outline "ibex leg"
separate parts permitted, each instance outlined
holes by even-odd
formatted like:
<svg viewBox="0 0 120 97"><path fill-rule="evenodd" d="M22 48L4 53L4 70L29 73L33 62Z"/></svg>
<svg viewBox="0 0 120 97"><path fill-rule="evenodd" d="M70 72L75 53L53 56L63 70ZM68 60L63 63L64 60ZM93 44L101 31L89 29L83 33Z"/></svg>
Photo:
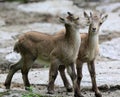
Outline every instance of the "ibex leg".
<svg viewBox="0 0 120 97"><path fill-rule="evenodd" d="M6 78L5 82L4 86L5 84L6 89L10 89L11 81L14 74L19 70L20 70L23 63L23 62L22 58L20 61L15 64L11 65L10 68L9 72Z"/></svg>
<svg viewBox="0 0 120 97"><path fill-rule="evenodd" d="M75 97L84 97L81 93L81 89L80 85L81 87L82 74L83 63L79 61L77 61L76 70L77 68L77 84L75 90Z"/></svg>
<svg viewBox="0 0 120 97"><path fill-rule="evenodd" d="M66 88L68 92L72 92L72 88L65 74L65 66L64 65L60 65L59 67L59 71L64 84L64 85Z"/></svg>
<svg viewBox="0 0 120 97"><path fill-rule="evenodd" d="M73 84L74 92L74 97L84 97L78 94L77 93L76 91L78 87L77 80L76 76L74 63L70 64L67 68L68 73L70 76Z"/></svg>
<svg viewBox="0 0 120 97"><path fill-rule="evenodd" d="M21 67L22 76L25 87L26 90L29 90L28 86L29 87L30 87L30 83L28 79L28 73L33 64L34 60L35 59L31 56L29 55L25 55L27 56L24 56L22 68Z"/></svg>
<svg viewBox="0 0 120 97"><path fill-rule="evenodd" d="M88 67L90 74L92 82L92 88L94 92L95 90L95 96L98 97L102 97L102 96L97 86L96 80L95 67L94 61L90 61L92 62L88 62Z"/></svg>
<svg viewBox="0 0 120 97"><path fill-rule="evenodd" d="M48 88L48 92L49 94L53 94L54 92L54 83L56 78L58 74L58 70L60 63L58 59L53 59L55 60L52 60L49 72L49 79Z"/></svg>

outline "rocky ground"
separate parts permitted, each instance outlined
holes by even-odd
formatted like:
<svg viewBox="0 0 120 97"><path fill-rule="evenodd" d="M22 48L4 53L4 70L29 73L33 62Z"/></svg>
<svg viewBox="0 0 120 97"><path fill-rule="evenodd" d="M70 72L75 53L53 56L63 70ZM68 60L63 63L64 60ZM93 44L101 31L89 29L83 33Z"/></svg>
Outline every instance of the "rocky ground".
<svg viewBox="0 0 120 97"><path fill-rule="evenodd" d="M3 84L5 80L8 70L9 65L16 62L20 59L20 55L13 52L13 48L14 44L17 40L18 36L28 31L34 30L35 31L45 32L46 33L53 34L64 28L58 21L58 16L64 16L64 14L68 11L70 11L78 15L78 16L83 16L83 14L82 14L84 10L88 12L88 14L91 10L91 12L95 9L100 10L100 11L108 14L109 16L108 18L102 26L100 30L100 54L97 59L96 63L97 83L103 95L103 97L120 97L120 81L119 77L120 73L120 42L119 44L120 38L120 5L119 0L115 2L114 0L104 2L101 0L102 2L97 3L93 2L89 3L80 2L79 0L72 1L64 0L61 1L57 0L46 0L48 1L43 1L35 3L22 4L18 3L0 3L0 97L22 97L23 94L30 93L26 91L25 92L22 80L21 73L18 72L14 77L12 81L11 91L6 91L4 86ZM55 93L54 95L50 95L46 94L47 90L48 76L48 68L44 68L47 66L41 64L37 62L36 61L33 67L34 67L34 69L31 70L29 74L29 78L32 85L32 87L33 93L37 93L43 95L43 97L73 97L73 93L67 93L64 87L61 79L59 75L55 83ZM91 83L88 71L86 65L84 65L83 73L82 86L82 92L85 97L94 97L94 93L91 90ZM82 25L81 26L80 32L87 32L87 27L86 27ZM38 68L39 66L39 69L35 69L36 66ZM84 21L83 17L81 17L82 19ZM68 77L70 80L69 76Z"/></svg>

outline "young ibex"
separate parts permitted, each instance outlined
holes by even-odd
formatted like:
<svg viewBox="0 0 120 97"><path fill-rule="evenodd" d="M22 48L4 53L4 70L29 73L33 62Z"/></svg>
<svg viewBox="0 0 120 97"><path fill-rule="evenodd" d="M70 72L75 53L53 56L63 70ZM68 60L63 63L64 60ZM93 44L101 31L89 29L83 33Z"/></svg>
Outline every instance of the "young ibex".
<svg viewBox="0 0 120 97"><path fill-rule="evenodd" d="M97 86L96 80L95 69L95 64L94 62L98 53L99 49L99 29L102 24L106 19L109 16L107 15L101 16L103 15L98 12L90 13L90 15L89 17L85 11L84 13L84 15L87 19L88 17L89 23L89 28L88 33L84 34L81 34L81 44L78 56L76 68L77 70L77 82L78 86L80 86L81 81L82 77L82 71L83 63L86 62L87 62L87 64L91 78L92 82L92 88L94 92L95 90L95 96L98 97L102 97L102 96ZM80 88L81 87L77 87L79 88L77 89L75 95L76 93L76 97L84 97L81 95Z"/></svg>
<svg viewBox="0 0 120 97"><path fill-rule="evenodd" d="M64 82L64 84L68 91L72 91L70 90L72 89L67 79L63 77L65 76L63 72L64 72L65 68L67 68L67 70L72 80L73 84L75 83L76 75L74 65L76 61L78 55L81 39L80 40L79 29L79 18L74 17L70 12L68 12L68 16L64 19L65 18L60 18L60 20L65 26L65 30L66 30L65 34L57 34L52 36L52 35L43 34L38 32L28 32L21 36L18 41L15 45L13 50L21 54L22 57L19 62L11 66L5 82L5 85L7 89L9 89L11 84L12 76L13 78L14 73L21 69L23 79L26 90L28 86L29 88L30 86L30 84L28 78L28 73L34 61L39 58L40 59L46 61L50 61L51 65L50 66L49 74L48 93L53 93L54 91L54 82L58 73L58 69Z"/></svg>
<svg viewBox="0 0 120 97"><path fill-rule="evenodd" d="M108 16L109 15L101 16L103 15L98 12L90 13L90 15L89 17L85 11L84 13L84 16L89 19L88 20L89 28L88 33L80 34L81 42L81 43L78 56L76 64L77 74L77 83L78 85L76 86L80 86L80 85L82 78L82 71L83 63L87 62L89 71L91 76L92 84L92 88L95 92L96 97L102 97L102 96L98 88L97 87L95 72L95 69L94 62L99 51L99 29L102 24L106 19ZM83 97L82 93L81 95L80 87L78 87L75 92L75 97ZM64 35L65 31L63 30L58 33L63 33ZM70 83L65 83L68 84Z"/></svg>
<svg viewBox="0 0 120 97"><path fill-rule="evenodd" d="M82 71L83 63L87 62L88 68L91 76L92 84L92 88L95 92L96 97L102 97L101 93L100 93L98 88L97 87L96 81L95 70L94 62L99 50L99 29L102 24L106 19L109 16L107 15L103 16L98 12L90 13L90 16L88 16L86 12L84 12L84 16L88 19L88 23L89 27L88 33L82 33L80 34L81 42L81 43L78 56L76 64L77 74L77 84L75 90L75 97L83 97L83 95L81 93L80 89L80 85L82 77ZM61 30L58 34L65 34L65 30ZM64 74L62 74L66 81L66 79L65 72L61 72ZM70 83L65 83L68 84Z"/></svg>

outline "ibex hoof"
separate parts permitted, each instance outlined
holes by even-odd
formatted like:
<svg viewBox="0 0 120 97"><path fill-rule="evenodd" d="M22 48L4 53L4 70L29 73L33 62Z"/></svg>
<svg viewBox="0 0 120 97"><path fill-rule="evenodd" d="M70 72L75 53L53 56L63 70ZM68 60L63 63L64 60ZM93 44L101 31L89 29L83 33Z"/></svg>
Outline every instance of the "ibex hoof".
<svg viewBox="0 0 120 97"><path fill-rule="evenodd" d="M79 94L74 94L74 97L84 97L82 94L78 95Z"/></svg>
<svg viewBox="0 0 120 97"><path fill-rule="evenodd" d="M30 87L25 87L25 90L30 91L31 91Z"/></svg>
<svg viewBox="0 0 120 97"><path fill-rule="evenodd" d="M52 90L50 90L46 93L50 94L54 94L54 91Z"/></svg>
<svg viewBox="0 0 120 97"><path fill-rule="evenodd" d="M8 91L10 88L10 86L5 86L5 87Z"/></svg>
<svg viewBox="0 0 120 97"><path fill-rule="evenodd" d="M95 97L102 97L102 94L101 93L97 93L96 95L95 93Z"/></svg>
<svg viewBox="0 0 120 97"><path fill-rule="evenodd" d="M72 87L68 87L70 88L67 88L67 92L72 92L73 91Z"/></svg>
<svg viewBox="0 0 120 97"><path fill-rule="evenodd" d="M4 85L6 89L10 89L10 85L9 85L5 83Z"/></svg>

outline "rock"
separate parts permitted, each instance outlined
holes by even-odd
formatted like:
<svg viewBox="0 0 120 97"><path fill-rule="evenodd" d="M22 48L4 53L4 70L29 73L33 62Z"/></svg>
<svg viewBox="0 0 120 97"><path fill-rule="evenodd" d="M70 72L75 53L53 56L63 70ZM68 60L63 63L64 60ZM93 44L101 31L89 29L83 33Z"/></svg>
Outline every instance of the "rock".
<svg viewBox="0 0 120 97"><path fill-rule="evenodd" d="M100 45L100 55L114 60L120 60L120 42L119 44L120 38L115 38L117 39L112 39L111 41L105 42Z"/></svg>
<svg viewBox="0 0 120 97"><path fill-rule="evenodd" d="M96 8L98 10L100 10L106 12L110 12L114 11L119 8L120 10L120 2L116 2L118 3L107 4L107 6L105 5L101 5Z"/></svg>
<svg viewBox="0 0 120 97"><path fill-rule="evenodd" d="M98 87L100 90L105 90L106 91L110 89L110 86L106 84L102 85Z"/></svg>
<svg viewBox="0 0 120 97"><path fill-rule="evenodd" d="M61 15L59 14L63 14L69 11L74 12L80 12L81 10L75 6L74 6L72 1L62 0L62 2L58 0L53 0L51 1L50 0L46 1L37 3L19 5L18 8L18 10L21 10L27 12L37 12L43 14L50 14L56 16Z"/></svg>
<svg viewBox="0 0 120 97"><path fill-rule="evenodd" d="M0 26L5 26L6 24L4 20L2 19L0 19Z"/></svg>
<svg viewBox="0 0 120 97"><path fill-rule="evenodd" d="M0 88L0 92L5 92L7 90Z"/></svg>
<svg viewBox="0 0 120 97"><path fill-rule="evenodd" d="M11 53L9 53L9 54L5 56L5 59L12 63L15 63L19 61L21 57L20 54L13 52Z"/></svg>

